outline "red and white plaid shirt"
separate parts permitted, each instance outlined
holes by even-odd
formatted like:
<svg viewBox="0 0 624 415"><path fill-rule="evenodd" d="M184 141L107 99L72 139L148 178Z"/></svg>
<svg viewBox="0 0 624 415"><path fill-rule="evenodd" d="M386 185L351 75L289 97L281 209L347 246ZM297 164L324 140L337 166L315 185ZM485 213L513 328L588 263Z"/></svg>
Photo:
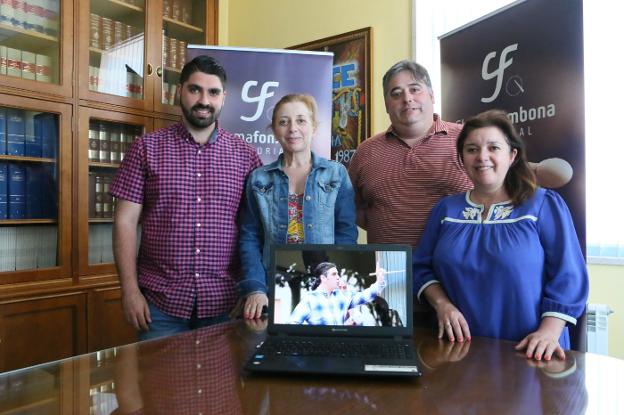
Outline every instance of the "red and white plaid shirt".
<svg viewBox="0 0 624 415"><path fill-rule="evenodd" d="M189 319L197 300L197 317L202 318L224 314L232 308L236 300L235 284L240 278L238 254L238 228L237 217L247 175L262 163L256 151L241 139L218 127L205 145L198 145L181 122L146 135L135 141L122 163L110 190L112 196L142 205L142 234L137 266L139 284L148 301L169 315Z"/></svg>

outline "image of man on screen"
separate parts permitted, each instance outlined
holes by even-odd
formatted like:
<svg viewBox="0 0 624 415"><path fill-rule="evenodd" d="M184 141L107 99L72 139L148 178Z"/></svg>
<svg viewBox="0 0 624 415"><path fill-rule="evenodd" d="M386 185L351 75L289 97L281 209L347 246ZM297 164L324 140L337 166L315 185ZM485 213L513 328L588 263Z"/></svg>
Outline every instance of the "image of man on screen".
<svg viewBox="0 0 624 415"><path fill-rule="evenodd" d="M360 305L373 301L382 292L386 285L384 270L378 266L375 272L376 280L370 287L358 292L340 289L341 278L336 265L329 262L322 262L313 270L316 278L316 287L302 299L292 312L290 319L290 324L331 325L344 325L348 315L348 311Z"/></svg>

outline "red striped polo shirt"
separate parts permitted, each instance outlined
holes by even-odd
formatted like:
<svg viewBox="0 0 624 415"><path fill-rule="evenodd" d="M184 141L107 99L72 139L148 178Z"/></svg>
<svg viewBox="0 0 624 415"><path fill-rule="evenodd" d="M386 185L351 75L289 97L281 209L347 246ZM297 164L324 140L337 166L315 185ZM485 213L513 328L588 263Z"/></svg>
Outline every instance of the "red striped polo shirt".
<svg viewBox="0 0 624 415"><path fill-rule="evenodd" d="M367 232L368 243L400 243L416 246L421 238L431 208L441 197L472 189L472 184L457 157L455 144L462 125L443 121L435 114L431 132L411 148L397 137L391 128L364 141L359 145L350 165L349 172L356 194L356 205L359 213L364 212L365 224L360 224Z"/></svg>
<svg viewBox="0 0 624 415"><path fill-rule="evenodd" d="M206 144L199 146L181 122L144 136L135 141L123 161L110 189L110 195L142 205L142 234L137 266L139 284L148 301L169 315L184 318L190 318L196 300L198 318L221 315L232 309L236 298L235 285L241 277L238 255L238 213L247 175L262 163L256 151L241 139L219 128Z"/></svg>

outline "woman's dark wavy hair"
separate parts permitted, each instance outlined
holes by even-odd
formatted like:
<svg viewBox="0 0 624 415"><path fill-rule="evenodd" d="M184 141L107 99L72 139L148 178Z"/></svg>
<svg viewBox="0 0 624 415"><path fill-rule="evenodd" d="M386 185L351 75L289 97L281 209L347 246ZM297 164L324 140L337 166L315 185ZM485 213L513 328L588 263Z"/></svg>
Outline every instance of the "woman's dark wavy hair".
<svg viewBox="0 0 624 415"><path fill-rule="evenodd" d="M470 133L477 129L488 127L496 127L503 133L509 146L517 151L515 159L508 171L504 181L504 187L510 197L513 204L517 206L531 197L534 193L537 187L535 174L528 164L525 145L505 111L499 110L490 110L479 114L466 120L457 140L456 147L458 156L463 164L463 148L466 140Z"/></svg>

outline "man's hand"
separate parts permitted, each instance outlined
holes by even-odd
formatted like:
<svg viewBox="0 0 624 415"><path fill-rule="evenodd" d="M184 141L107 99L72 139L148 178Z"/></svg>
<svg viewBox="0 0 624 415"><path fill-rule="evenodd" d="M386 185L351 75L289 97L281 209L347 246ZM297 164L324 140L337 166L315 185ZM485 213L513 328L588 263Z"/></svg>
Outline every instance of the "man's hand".
<svg viewBox="0 0 624 415"><path fill-rule="evenodd" d="M142 293L138 290L131 293L122 295L122 302L125 318L136 330L149 331L149 323L151 323L151 317L148 305Z"/></svg>
<svg viewBox="0 0 624 415"><path fill-rule="evenodd" d="M376 277L376 283L382 286L385 286L385 280L386 270L380 267L379 262L377 262L376 265L376 269L375 273Z"/></svg>

